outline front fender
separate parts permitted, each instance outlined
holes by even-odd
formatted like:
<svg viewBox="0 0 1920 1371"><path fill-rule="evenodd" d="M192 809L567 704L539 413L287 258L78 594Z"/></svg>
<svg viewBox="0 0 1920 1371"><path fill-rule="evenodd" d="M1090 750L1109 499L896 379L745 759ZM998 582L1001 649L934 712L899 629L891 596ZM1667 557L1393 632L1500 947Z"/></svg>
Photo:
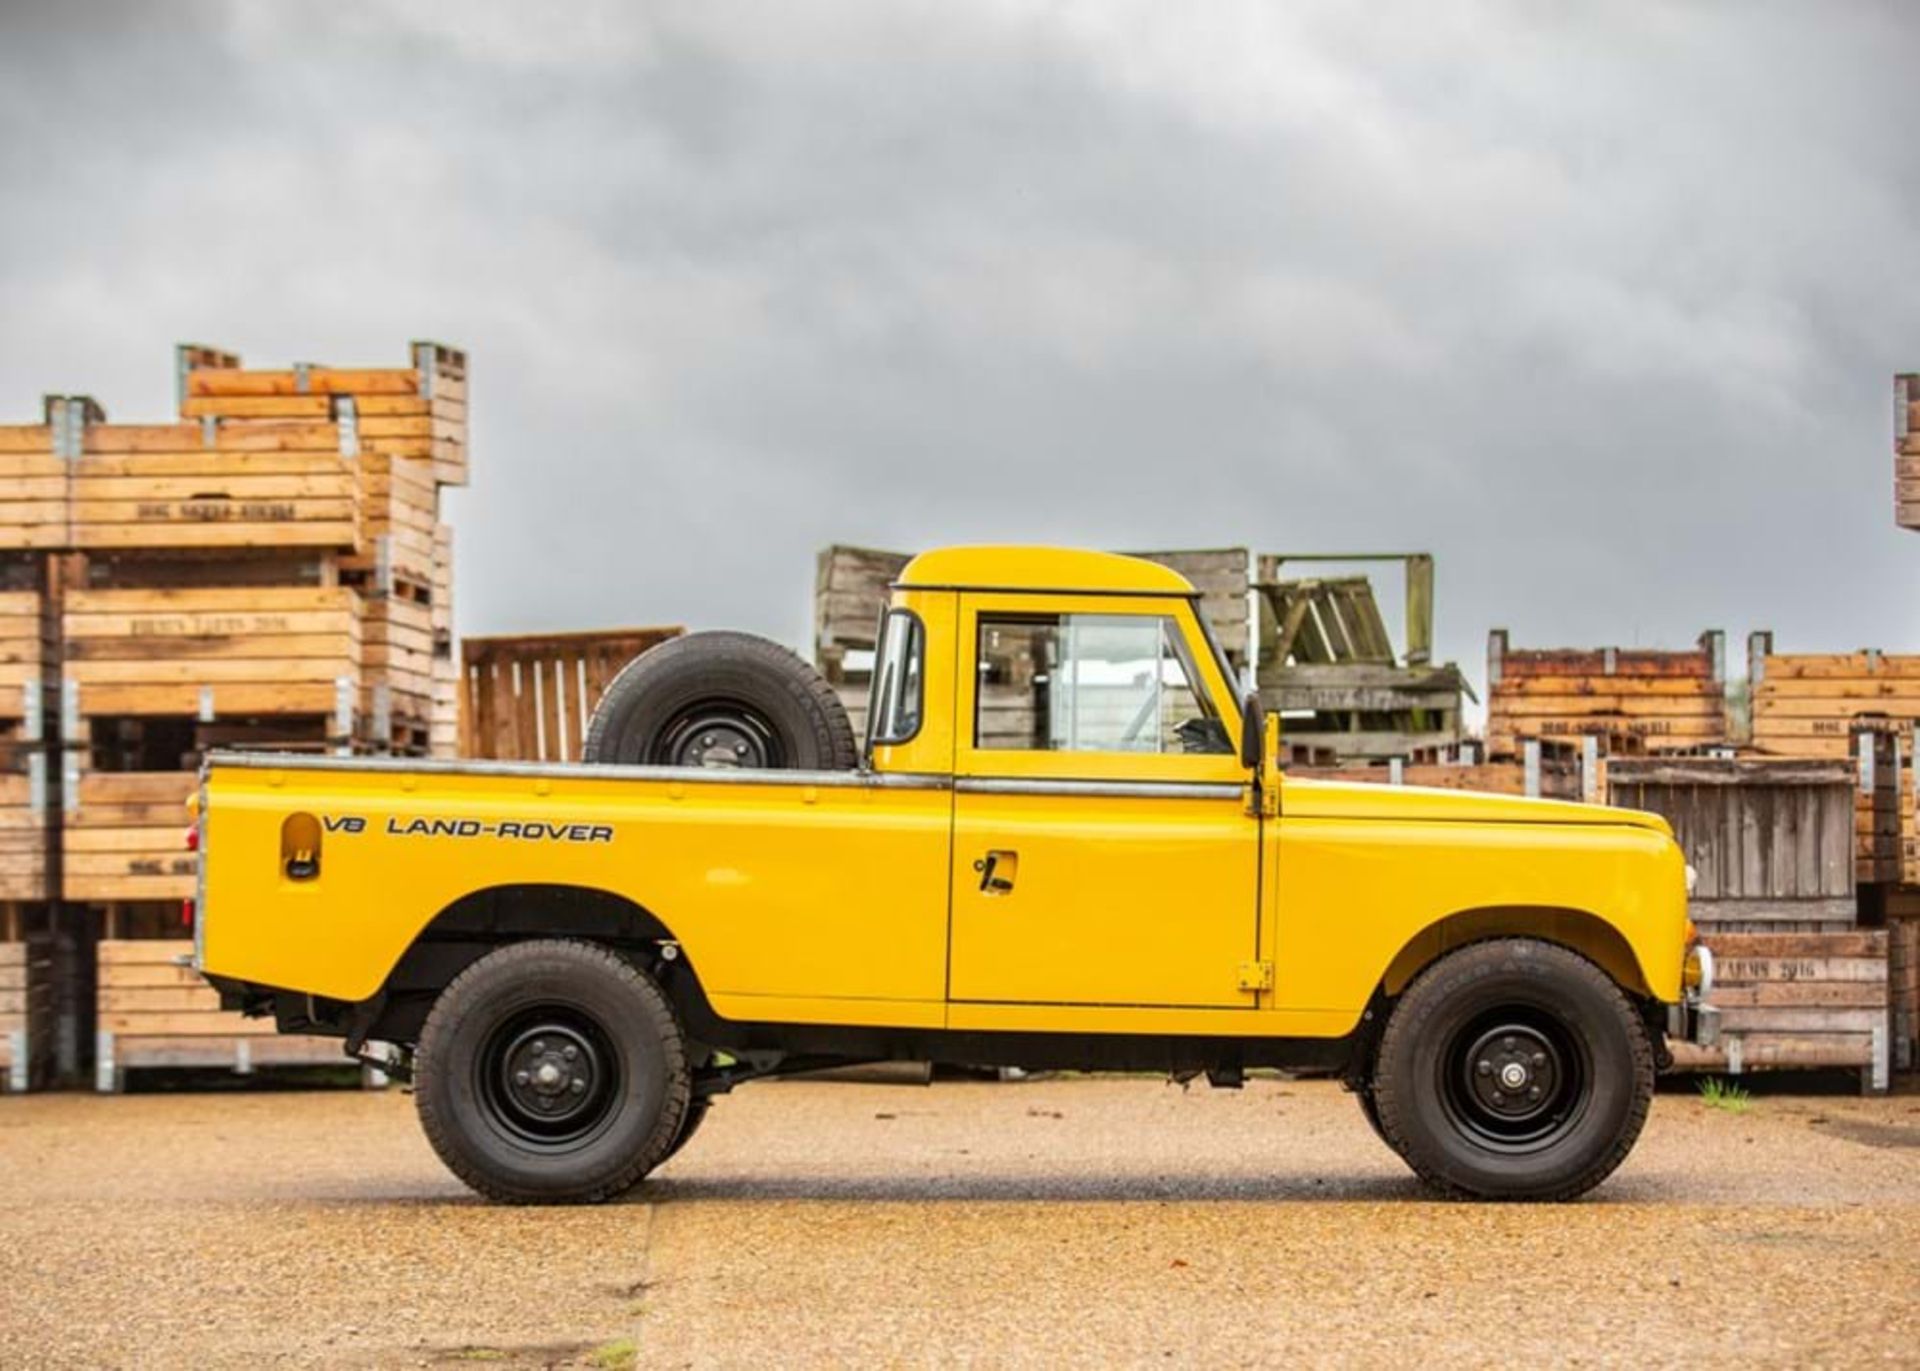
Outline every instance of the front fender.
<svg viewBox="0 0 1920 1371"><path fill-rule="evenodd" d="M1280 822L1275 1007L1359 1015L1378 989L1392 993L1436 955L1479 937L1518 934L1564 943L1592 958L1632 994L1677 1003L1686 937L1685 864L1677 843L1657 829L1631 824L1470 822L1303 816Z"/></svg>

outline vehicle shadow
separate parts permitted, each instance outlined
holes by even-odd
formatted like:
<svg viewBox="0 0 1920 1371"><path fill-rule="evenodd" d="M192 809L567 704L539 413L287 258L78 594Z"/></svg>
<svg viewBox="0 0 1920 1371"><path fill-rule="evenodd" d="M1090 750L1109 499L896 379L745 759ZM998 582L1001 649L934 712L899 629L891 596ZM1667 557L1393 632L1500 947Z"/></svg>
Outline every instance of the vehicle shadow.
<svg viewBox="0 0 1920 1371"><path fill-rule="evenodd" d="M868 1174L800 1175L754 1174L655 1176L623 1198L622 1203L677 1204L681 1203L787 1201L882 1203L1144 1203L1311 1203L1452 1205L1409 1174L1317 1175L1090 1175L1068 1176L976 1172L963 1175ZM1627 1178L1613 1180L1576 1203L1642 1203L1663 1198L1664 1188Z"/></svg>

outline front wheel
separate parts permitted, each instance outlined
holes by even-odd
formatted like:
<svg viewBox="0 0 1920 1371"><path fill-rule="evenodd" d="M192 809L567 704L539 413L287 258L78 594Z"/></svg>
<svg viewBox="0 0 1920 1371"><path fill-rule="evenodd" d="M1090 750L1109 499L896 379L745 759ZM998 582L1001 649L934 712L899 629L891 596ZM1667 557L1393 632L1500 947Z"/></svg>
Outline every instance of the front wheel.
<svg viewBox="0 0 1920 1371"><path fill-rule="evenodd" d="M416 1105L425 1133L444 1163L473 1189L495 1200L519 1203L574 1203L603 1201L628 1189L662 1161L687 1134L691 1083L682 1033L670 1002L646 973L605 947L571 940L538 940L511 945L488 954L462 972L439 996L424 1025L416 1056Z"/></svg>
<svg viewBox="0 0 1920 1371"><path fill-rule="evenodd" d="M1529 939L1507 938L1472 944L1441 959L1420 974L1396 1004L1381 1039L1372 1091L1384 1137L1425 1181L1449 1195L1483 1199L1566 1200L1584 1193L1609 1176L1633 1147L1649 1111L1655 1082L1652 1050L1644 1025L1621 989L1593 963L1565 947Z"/></svg>

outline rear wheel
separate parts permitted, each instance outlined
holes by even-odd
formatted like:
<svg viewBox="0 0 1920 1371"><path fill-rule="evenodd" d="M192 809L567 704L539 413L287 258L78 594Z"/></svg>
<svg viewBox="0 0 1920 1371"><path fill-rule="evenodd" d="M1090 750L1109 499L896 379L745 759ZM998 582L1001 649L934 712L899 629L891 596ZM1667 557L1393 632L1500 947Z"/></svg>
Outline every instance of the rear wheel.
<svg viewBox="0 0 1920 1371"><path fill-rule="evenodd" d="M423 1029L416 1057L416 1105L428 1139L447 1166L477 1192L507 1202L571 1203L602 1201L629 1188L668 1156L687 1131L691 1083L681 1031L669 1001L646 974L605 947L576 941L544 940L505 946L474 963L440 994Z"/></svg>
<svg viewBox="0 0 1920 1371"><path fill-rule="evenodd" d="M718 631L687 635L659 645L630 662L607 688L592 717L581 754L586 762L751 769L847 770L858 765L859 751L847 713L830 686L800 657L778 644L745 633Z"/></svg>
<svg viewBox="0 0 1920 1371"><path fill-rule="evenodd" d="M1422 973L1396 1004L1381 1039L1372 1091L1382 1134L1424 1180L1450 1195L1491 1199L1565 1200L1583 1193L1607 1178L1631 1150L1649 1111L1654 1083L1652 1048L1641 1020L1620 988L1592 962L1564 947L1516 937L1473 944L1445 957Z"/></svg>

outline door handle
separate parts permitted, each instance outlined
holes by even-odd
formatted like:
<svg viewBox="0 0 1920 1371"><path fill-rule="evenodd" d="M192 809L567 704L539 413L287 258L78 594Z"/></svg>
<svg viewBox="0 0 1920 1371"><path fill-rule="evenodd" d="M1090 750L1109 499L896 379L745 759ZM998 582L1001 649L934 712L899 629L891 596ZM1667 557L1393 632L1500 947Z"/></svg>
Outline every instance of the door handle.
<svg viewBox="0 0 1920 1371"><path fill-rule="evenodd" d="M974 862L973 869L980 874L979 890L990 895L1004 894L1012 891L1017 873L1018 853L1010 850L993 850Z"/></svg>

